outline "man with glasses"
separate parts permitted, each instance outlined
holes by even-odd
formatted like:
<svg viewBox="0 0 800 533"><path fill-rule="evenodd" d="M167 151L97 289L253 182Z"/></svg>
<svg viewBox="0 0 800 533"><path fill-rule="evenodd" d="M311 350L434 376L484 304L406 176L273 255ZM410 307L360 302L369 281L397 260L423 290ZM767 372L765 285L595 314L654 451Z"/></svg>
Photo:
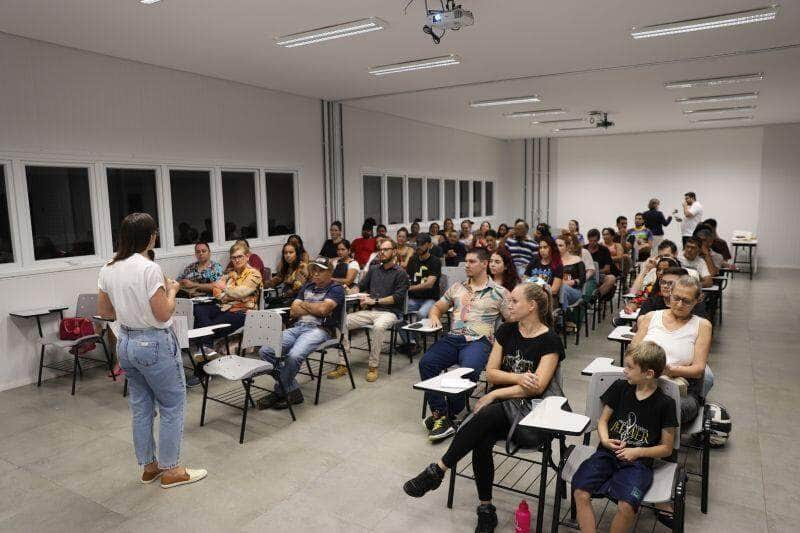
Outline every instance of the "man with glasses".
<svg viewBox="0 0 800 533"><path fill-rule="evenodd" d="M257 405L258 409L285 409L292 405L300 404L305 400L295 378L300 368L310 353L321 343L335 337L336 331L340 327L341 309L345 302L344 288L340 283L332 281L333 267L329 258L320 255L309 265L310 280L303 285L291 305L290 315L295 321L293 326L283 331L282 338L282 357L276 356L275 351L269 346L262 347L259 353L260 357L274 366L272 374L276 382L274 391L258 401Z"/></svg>
<svg viewBox="0 0 800 533"><path fill-rule="evenodd" d="M347 330L354 330L368 325L372 325L372 337L366 377L367 382L377 381L380 355L386 334L393 326L397 319L402 317L404 300L409 286L408 274L396 263L396 243L387 238L381 244L378 250L379 264L371 266L367 272L359 282L359 291L368 295L360 299L361 310L347 315ZM336 379L348 375L344 357L340 354L337 368L327 374L329 379ZM346 334L344 344L349 358L350 354L350 343Z"/></svg>
<svg viewBox="0 0 800 533"><path fill-rule="evenodd" d="M418 320L427 318L430 310L440 296L439 285L441 274L441 260L430 253L432 246L432 241L429 234L425 233L417 235L417 247L415 253L409 260L406 270L410 278L408 313L416 312ZM398 347L398 351L411 355L415 355L420 351L416 341L418 334L412 334L411 339L407 331L400 331L404 344Z"/></svg>

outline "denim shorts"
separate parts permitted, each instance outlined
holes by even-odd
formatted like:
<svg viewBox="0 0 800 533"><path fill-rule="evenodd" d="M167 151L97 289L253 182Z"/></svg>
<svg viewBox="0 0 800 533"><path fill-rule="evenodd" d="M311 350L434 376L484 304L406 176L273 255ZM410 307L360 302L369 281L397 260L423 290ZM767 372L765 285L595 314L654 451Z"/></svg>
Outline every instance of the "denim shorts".
<svg viewBox="0 0 800 533"><path fill-rule="evenodd" d="M653 480L653 473L652 468L640 460L631 462L619 460L610 450L600 449L581 464L572 479L572 489L582 489L594 495L604 495L618 501L626 501L637 511Z"/></svg>

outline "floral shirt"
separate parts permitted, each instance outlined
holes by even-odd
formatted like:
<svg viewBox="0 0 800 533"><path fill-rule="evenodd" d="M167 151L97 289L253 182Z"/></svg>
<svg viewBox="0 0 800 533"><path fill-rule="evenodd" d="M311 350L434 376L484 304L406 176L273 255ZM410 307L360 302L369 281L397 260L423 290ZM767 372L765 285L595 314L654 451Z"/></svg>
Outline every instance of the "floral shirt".
<svg viewBox="0 0 800 533"><path fill-rule="evenodd" d="M184 269L176 279L179 281L185 279L193 282L206 284L207 283L212 283L220 279L223 275L222 265L212 260L205 269L199 270L199 262L193 262Z"/></svg>
<svg viewBox="0 0 800 533"><path fill-rule="evenodd" d="M239 275L234 270L226 274L223 279L225 283L225 290L221 289L215 285L213 292L214 296L220 300L220 309L223 311L240 312L244 312L258 308L258 299L262 282L261 272L248 265Z"/></svg>
<svg viewBox="0 0 800 533"><path fill-rule="evenodd" d="M493 342L495 325L496 320L507 312L508 298L508 291L503 287L489 278L485 286L475 289L469 284L469 280L453 284L441 298L448 306L452 306L452 325L450 334L462 335L469 341L475 341L485 336L489 342Z"/></svg>

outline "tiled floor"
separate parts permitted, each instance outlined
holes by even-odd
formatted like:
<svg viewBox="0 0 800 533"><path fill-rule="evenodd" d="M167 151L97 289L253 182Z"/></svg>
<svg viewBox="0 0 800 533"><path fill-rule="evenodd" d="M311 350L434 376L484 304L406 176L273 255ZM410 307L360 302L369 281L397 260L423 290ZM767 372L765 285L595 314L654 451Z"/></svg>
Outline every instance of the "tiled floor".
<svg viewBox="0 0 800 533"><path fill-rule="evenodd" d="M357 390L351 391L345 380L325 381L319 407L306 403L297 410L298 422L290 423L286 412L253 412L249 418L245 445L238 445L239 413L220 405L210 405L205 428L199 427L200 391L190 391L182 456L188 464L208 468L209 478L195 485L168 491L139 484L131 445L129 412L120 387L96 371L79 383L77 395L70 398L68 378L50 380L40 388L28 386L0 393L0 531L42 532L47 531L334 531L461 532L474 530L475 487L467 479L457 481L454 510L445 509L446 487L416 501L403 494L401 483L443 452L446 444L430 445L420 423L421 395L410 387L418 378L416 366L398 356L392 377L383 374L375 384L364 383L365 353L354 353ZM796 519L800 501L800 367L797 363L800 325L800 272L764 269L752 283L744 277L736 278L726 293L724 326L718 328L710 362L717 377L711 397L725 404L733 414L734 430L727 448L713 451L710 511L706 516L699 512L699 484L693 480L689 484L687 531L776 532L798 531ZM575 409L582 412L587 381L578 371L596 355L617 355L617 345L605 340L608 324L604 324L577 348L570 344L564 371L566 391ZM521 497L497 490L495 497L502 531L513 531L513 513ZM653 520L645 516L637 530L651 531ZM303 385L307 398L312 396L312 385Z"/></svg>

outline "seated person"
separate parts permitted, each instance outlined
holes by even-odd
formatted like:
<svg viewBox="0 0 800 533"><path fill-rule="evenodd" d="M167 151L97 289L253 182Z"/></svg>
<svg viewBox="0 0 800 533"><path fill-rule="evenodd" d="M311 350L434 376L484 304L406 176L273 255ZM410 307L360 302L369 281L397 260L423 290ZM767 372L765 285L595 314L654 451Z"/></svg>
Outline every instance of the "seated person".
<svg viewBox="0 0 800 533"><path fill-rule="evenodd" d="M379 236L375 238L376 245L375 249L368 258L366 266L362 270L362 275L365 275L369 268L373 266L381 264L380 254L379 250L381 245L384 241L389 240L388 238Z"/></svg>
<svg viewBox="0 0 800 533"><path fill-rule="evenodd" d="M615 272L617 271L608 248L599 244L600 238L600 232L595 227L587 232L588 243L585 248L591 255L594 264L596 262L599 270L600 283L598 289L601 297L613 296L616 280Z"/></svg>
<svg viewBox="0 0 800 533"><path fill-rule="evenodd" d="M330 238L326 240L321 249L319 255L334 259L338 257L337 248L338 244L343 240L342 231L342 223L338 220L331 223L329 230Z"/></svg>
<svg viewBox="0 0 800 533"><path fill-rule="evenodd" d="M483 238L484 246L490 253L495 253L500 245L497 232L491 229L488 229L485 234ZM513 257L512 260L513 263Z"/></svg>
<svg viewBox="0 0 800 533"><path fill-rule="evenodd" d="M409 260L406 270L410 280L410 285L408 289L408 302L407 309L409 313L416 313L416 318L420 320L428 317L430 309L440 297L439 283L441 275L441 260L431 255L430 250L432 246L431 239L428 234L420 234L417 238L416 254ZM404 344L398 347L398 351L411 355L416 355L419 351L417 344L418 333L413 333L409 335L406 331L401 330L400 334Z"/></svg>
<svg viewBox="0 0 800 533"><path fill-rule="evenodd" d="M418 364L421 380L428 379L456 364L475 370L464 378L477 381L486 364L494 338L495 321L507 315L508 291L493 281L488 274L489 253L483 248L475 248L467 254L465 269L467 276L467 281L454 283L431 309L429 319L433 327L441 326L441 316L452 308L451 321L451 330L430 347ZM431 410L431 415L425 422L429 432L429 439L433 441L444 439L455 432L453 420L464 408L464 396L453 397L450 404L452 411L447 414L445 398L441 395L425 392L425 399Z"/></svg>
<svg viewBox="0 0 800 533"><path fill-rule="evenodd" d="M438 223L432 222L429 226L429 232L428 232L431 237L433 244L438 246L440 242L441 242L443 238L440 234L440 227Z"/></svg>
<svg viewBox="0 0 800 533"><path fill-rule="evenodd" d="M636 213L635 218L635 227L628 231L628 237L633 236L634 238L633 246L636 251L637 262L643 261L649 257L652 248L653 240L653 236L650 230L645 225L644 217L642 213Z"/></svg>
<svg viewBox="0 0 800 533"><path fill-rule="evenodd" d="M604 407L598 422L599 447L597 451L579 466L572 479L572 485L577 511L577 518L581 532L596 532L596 521L591 501L592 495L601 493L617 501L618 510L610 526L610 532L626 532L632 530L640 504L653 482L653 459L672 456L678 423L674 401L658 388L657 381L666 366L665 350L653 342L643 342L628 349L624 362L624 378L613 383L601 397Z"/></svg>
<svg viewBox="0 0 800 533"><path fill-rule="evenodd" d="M536 257L539 242L541 235L532 239L528 238L529 224L524 220L518 219L515 224L513 230L509 233L505 239L504 244L514 260L517 270L521 274L524 270ZM537 226L537 232L542 225ZM548 232L549 237L549 227Z"/></svg>
<svg viewBox="0 0 800 533"><path fill-rule="evenodd" d="M475 233L475 237L474 241L473 246L478 247L482 247L487 248L486 238L487 234L491 229L491 224L487 221L483 221Z"/></svg>
<svg viewBox="0 0 800 533"><path fill-rule="evenodd" d="M359 282L359 291L370 295L360 300L361 310L347 314L346 330L354 330L367 325L372 325L371 336L371 345L366 376L367 383L377 381L379 360L386 334L393 326L397 319L402 317L404 302L409 285L408 275L395 261L397 244L389 239L382 241L379 251L380 264L371 267ZM330 379L336 379L348 374L344 357L341 353L337 367L326 375ZM344 340L344 347L350 359L350 343L347 334Z"/></svg>
<svg viewBox="0 0 800 533"><path fill-rule="evenodd" d="M621 215L617 217L616 222L617 231L614 237L614 242L620 244L623 252L621 263L621 268L623 276L626 280L632 266L632 259L631 255L635 241L635 236L628 235L628 220L626 216Z"/></svg>
<svg viewBox="0 0 800 533"><path fill-rule="evenodd" d="M467 250L463 243L459 241L458 234L455 230L451 230L446 235L446 240L440 244L442 254L445 259L445 266L458 266L460 263L465 261Z"/></svg>
<svg viewBox="0 0 800 533"><path fill-rule="evenodd" d="M719 275L719 268L731 266L725 263L722 255L714 251L712 247L714 241L713 232L709 229L703 229L696 233L696 237L701 244L700 255L703 257L707 256L711 258L711 265L713 265L713 269L709 268L712 277Z"/></svg>
<svg viewBox="0 0 800 533"><path fill-rule="evenodd" d="M638 329L631 343L634 347L643 341L653 341L666 351L667 363L664 374L671 378L682 378L687 382L686 393L681 396L681 423L689 423L697 416L704 401L705 394L710 385L704 383L708 354L710 349L712 327L708 320L692 314L694 308L701 298L701 289L699 283L689 276L682 276L671 286L669 309L654 311L638 318Z"/></svg>
<svg viewBox="0 0 800 533"><path fill-rule="evenodd" d="M194 305L194 326L197 328L226 323L231 325L227 328L216 329L213 338L221 338L244 325L246 311L258 308L258 298L262 283L261 273L249 264L249 247L243 243L237 242L230 249L230 261L233 265L233 269L218 280L213 285L213 295L219 303L212 305Z"/></svg>
<svg viewBox="0 0 800 533"><path fill-rule="evenodd" d="M419 222L422 220L417 218L412 223L410 226L410 232L408 235L408 240L407 244L412 248L416 248L417 240L418 235L419 237L420 231L420 226Z"/></svg>
<svg viewBox="0 0 800 533"><path fill-rule="evenodd" d="M336 337L336 330L340 328L341 310L346 301L343 286L332 280L333 267L328 257L320 256L309 265L310 281L305 283L290 307L290 315L295 321L293 326L282 332L282 357L277 357L274 350L268 346L261 347L259 354L262 359L275 365L271 373L276 382L274 391L258 401L257 408L262 409L284 409L303 402L303 396L295 377L310 353L323 342Z"/></svg>
<svg viewBox="0 0 800 533"><path fill-rule="evenodd" d="M376 242L372 232L376 221L372 218L367 218L362 226L361 236L352 241L352 252L354 257L362 269L367 266L369 257L376 250Z"/></svg>
<svg viewBox="0 0 800 533"><path fill-rule="evenodd" d="M646 300L642 302L640 308L640 315L644 316L651 311L664 310L669 307L668 303L671 297L671 290L675 283L679 277L688 275L688 271L680 267L671 267L665 269L658 277L657 285ZM703 318L707 318L707 312L705 302L701 300L693 307L692 314Z"/></svg>
<svg viewBox="0 0 800 533"><path fill-rule="evenodd" d="M384 239L388 238L388 232L387 227L383 224L379 224L376 228L376 238L384 238Z"/></svg>
<svg viewBox="0 0 800 533"><path fill-rule="evenodd" d="M348 240L342 239L337 246L338 259L334 260L333 280L348 288L352 287L356 280L360 270L358 262L351 257L351 245Z"/></svg>
<svg viewBox="0 0 800 533"><path fill-rule="evenodd" d="M447 470L471 452L479 503L477 532L492 532L497 525L496 509L492 504L492 482L494 473L493 448L496 442L506 440L512 427L514 407L507 405L510 400L528 402L532 399L563 395L556 378L559 363L565 356L559 336L552 329L552 308L550 295L535 283L525 283L517 286L510 294L508 306L509 321L498 328L486 368L487 381L492 385L492 391L480 398L473 409L474 416L461 426L445 454L436 463L432 463L419 475L404 484L404 492L413 497L419 497L439 487ZM530 445L539 435L534 429L525 433L525 445Z"/></svg>
<svg viewBox="0 0 800 533"><path fill-rule="evenodd" d="M473 248L475 241L475 237L472 231L473 222L470 220L463 220L461 223L461 231L459 234L458 239L464 246L467 251Z"/></svg>
<svg viewBox="0 0 800 533"><path fill-rule="evenodd" d="M561 289L559 292L559 299L562 309L566 310L571 305L578 301L582 296L583 292L582 288L586 281L585 266L580 256L574 254L572 251L575 247L574 237L569 233L563 233L555 240L560 253L562 264L562 280Z"/></svg>
<svg viewBox="0 0 800 533"><path fill-rule="evenodd" d="M310 259L308 252L305 248L301 237L296 234L292 234L287 238L286 242L294 245L297 251L297 254L300 258L303 263L309 263Z"/></svg>
<svg viewBox="0 0 800 533"><path fill-rule="evenodd" d="M650 257L643 263L639 273L630 288L630 292L637 292L648 286L656 282L656 268L657 263L660 258L677 258L677 247L673 241L669 240L663 240L658 246L657 253L657 257ZM681 266L679 265L669 265L672 266ZM699 276L696 278L699 280Z"/></svg>
<svg viewBox="0 0 800 533"><path fill-rule="evenodd" d="M308 266L307 262L302 261L297 248L294 244L288 242L283 245L281 260L278 265L276 275L265 283L265 288L276 288L282 284L284 291L280 294L285 297L292 297L296 296L300 289L305 283L308 277Z"/></svg>
<svg viewBox="0 0 800 533"><path fill-rule="evenodd" d="M178 275L176 279L179 283L181 288L178 295L189 298L197 296L212 294L213 283L220 279L223 275L223 270L221 265L212 259L209 244L203 242L199 242L194 245L196 261L190 264Z"/></svg>
<svg viewBox="0 0 800 533"><path fill-rule="evenodd" d="M717 220L709 218L704 220L702 224L707 226L711 229L713 236L713 240L711 246L712 250L720 254L725 262L730 261L732 257L727 242L719 237L717 231Z"/></svg>
<svg viewBox="0 0 800 533"><path fill-rule="evenodd" d="M578 221L574 219L570 219L568 223L567 231L571 233L575 236L576 240L580 246L584 246L586 243L584 237L580 232L580 226Z"/></svg>
<svg viewBox="0 0 800 533"><path fill-rule="evenodd" d="M635 297L629 300L625 306L625 311L630 314L640 307L644 301L651 297L659 296L661 284L660 283L664 272L670 268L680 268L680 264L677 259L669 257L657 257L647 259L647 264L655 263L656 267L652 270L655 272L653 283L644 286L642 290L635 292Z"/></svg>
<svg viewBox="0 0 800 533"><path fill-rule="evenodd" d="M683 252L678 255L678 259L684 268L696 270L699 276L702 287L710 287L713 281L711 272L714 270L712 259L707 253L703 255L700 241L694 237L688 237L685 243Z"/></svg>
<svg viewBox="0 0 800 533"><path fill-rule="evenodd" d="M409 235L408 231L404 226L398 230L396 235L397 239L397 252L396 261L402 268L406 268L409 260L414 254L415 248L409 244ZM416 239L419 235L419 232L416 237L414 246L416 246Z"/></svg>
<svg viewBox="0 0 800 533"><path fill-rule="evenodd" d="M509 226L505 223L501 223L497 229L497 236L499 244L503 244L509 232Z"/></svg>
<svg viewBox="0 0 800 533"><path fill-rule="evenodd" d="M614 270L612 273L619 278L622 274L624 265L624 250L621 244L617 240L617 235L613 228L607 227L601 231L602 243L603 246L608 249L614 264Z"/></svg>
<svg viewBox="0 0 800 533"><path fill-rule="evenodd" d="M538 244L538 256L528 264L524 272L524 276L523 280L546 285L550 287L551 294L555 297L559 292L562 284L563 270L560 253L555 241L549 235L540 237Z"/></svg>
<svg viewBox="0 0 800 533"><path fill-rule="evenodd" d="M499 247L493 252L491 252L489 264L489 274L494 281L505 288L509 292L513 290L521 281L511 256L505 247Z"/></svg>
<svg viewBox="0 0 800 533"><path fill-rule="evenodd" d="M263 260L256 254L250 251L248 258L248 264L259 272L262 276L263 281L266 277L266 269ZM249 243L246 239L237 239L234 244L244 244L250 250ZM224 270L224 274L230 272L234 267L233 263L229 261Z"/></svg>

